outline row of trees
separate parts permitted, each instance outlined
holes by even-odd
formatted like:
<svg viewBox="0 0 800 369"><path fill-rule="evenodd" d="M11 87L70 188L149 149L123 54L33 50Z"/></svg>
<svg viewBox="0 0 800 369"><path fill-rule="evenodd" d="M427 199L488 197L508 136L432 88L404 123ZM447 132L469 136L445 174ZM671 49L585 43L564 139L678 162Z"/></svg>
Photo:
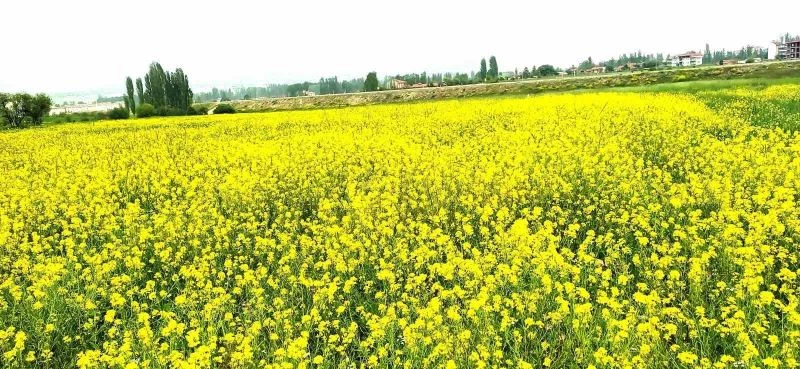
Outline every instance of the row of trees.
<svg viewBox="0 0 800 369"><path fill-rule="evenodd" d="M214 88L208 92L202 92L194 94L194 98L195 102L227 101L234 100L247 100L252 98L267 97L272 97L274 93L271 91L275 91L279 85L271 85L267 87L255 87L224 89ZM282 85L284 90L286 85Z"/></svg>
<svg viewBox="0 0 800 369"><path fill-rule="evenodd" d="M210 93L201 93L199 101L205 101L248 98L253 96L264 97L298 96L305 91L311 91L318 94L333 94L366 91L376 91L382 88L391 88L393 79L403 80L411 85L424 84L429 86L448 85L462 85L487 82L494 82L502 79L496 56L490 56L488 60L482 57L478 72L429 74L425 72L390 76L385 76L382 84L378 80L375 72L370 72L366 78L340 82L337 77L320 78L319 82L315 84L307 82L282 85L271 85L255 92L248 88L246 94L243 89L226 92L215 89ZM669 59L669 55L665 58L662 53L646 54L639 51L596 63L590 57L570 69L584 70L603 65L608 73L619 68L626 69L632 64L647 69L657 68L663 65L664 60ZM767 58L767 50L759 47L747 46L735 51L720 50L712 52L707 44L704 56L704 64L719 64L722 60L736 58L743 60L756 57ZM549 64L539 66L525 67L520 74L516 69L512 78L531 78L555 76L562 70ZM781 37L788 40L797 38L787 34Z"/></svg>
<svg viewBox="0 0 800 369"><path fill-rule="evenodd" d="M604 66L607 72L615 70L619 67L626 67L630 64L634 64L645 69L649 69L661 67L665 61L670 59L671 55L667 54L657 53L644 54L640 51L632 53L619 55L620 57L598 62L596 65L590 57L578 65L577 70L585 70L597 66ZM745 60L751 60L757 58L767 59L768 55L768 49L761 47L749 45L736 50L712 50L709 44L706 42L703 54L703 65L717 65L728 59ZM787 34L778 39L793 39L789 34Z"/></svg>
<svg viewBox="0 0 800 369"><path fill-rule="evenodd" d="M392 88L394 79L402 80L410 85L423 84L428 86L453 85L463 85L497 81L503 78L500 73L496 57L492 55L487 61L484 57L481 61L481 68L479 72L461 73L411 73L402 75L384 76L382 81L379 80L376 72L369 72L366 77L340 81L337 76L320 78L317 83L306 82L291 84L271 84L264 87L254 87L223 89L214 88L210 91L195 94L195 102L202 102L239 100L263 97L289 97L300 96L307 92L311 92L322 95L371 91L375 91ZM529 69L526 67L521 76L526 78L557 75L558 70L551 65L543 65Z"/></svg>
<svg viewBox="0 0 800 369"><path fill-rule="evenodd" d="M38 125L42 123L45 116L47 116L53 104L51 98L44 94L31 95L26 93L8 94L4 93L0 93L0 123L7 126L14 127L22 127L32 125Z"/></svg>
<svg viewBox="0 0 800 369"><path fill-rule="evenodd" d="M358 78L349 80L345 80L340 82L336 76L326 78L320 78L319 83L318 84L309 86L309 90L321 95L330 94L349 93L362 92L365 88L365 78Z"/></svg>
<svg viewBox="0 0 800 369"><path fill-rule="evenodd" d="M328 94L351 93L360 92L364 91L365 78L357 78L340 81L337 76L320 78L318 83L305 82L290 84L270 84L265 87L238 87L225 89L213 88L208 92L202 92L194 94L194 101L199 102L223 101L238 100L247 100L255 98L262 98L289 97L300 96L305 92L312 92L316 94Z"/></svg>
<svg viewBox="0 0 800 369"><path fill-rule="evenodd" d="M159 62L153 62L144 77L136 79L135 86L130 76L126 78L126 95L124 100L126 108L134 114L141 115L137 113L137 106L149 105L145 110L149 111L151 107L160 115L180 115L191 114L190 108L194 100L194 95L189 85L188 77L180 67L173 72L165 71ZM137 92L134 97L134 88Z"/></svg>
<svg viewBox="0 0 800 369"><path fill-rule="evenodd" d="M628 54L621 54L618 58L614 58L598 63L598 65L605 66L607 71L612 71L619 67L625 67L632 63L637 65L658 66L663 63L664 57L662 53L652 54L653 53L645 54L639 51ZM587 60L591 61L591 57Z"/></svg>
<svg viewBox="0 0 800 369"><path fill-rule="evenodd" d="M490 56L488 68L487 67L486 59L482 57L480 64L478 76L479 81L496 81L499 76L499 71L497 61L495 56Z"/></svg>
<svg viewBox="0 0 800 369"><path fill-rule="evenodd" d="M523 70L521 76L523 79L539 77L546 77L558 75L559 70L553 66L549 64L545 64L538 67L534 66L529 70L526 66Z"/></svg>
<svg viewBox="0 0 800 369"><path fill-rule="evenodd" d="M745 60L757 58L767 59L768 55L768 49L760 47L747 45L738 50L724 50L726 49L712 51L708 43L706 43L703 58L703 64L721 64L723 60L730 59Z"/></svg>
<svg viewBox="0 0 800 369"><path fill-rule="evenodd" d="M289 85L286 90L287 96L293 97L297 96L301 96L304 91L309 91L310 87L310 83L308 82L304 82L302 83L298 83Z"/></svg>

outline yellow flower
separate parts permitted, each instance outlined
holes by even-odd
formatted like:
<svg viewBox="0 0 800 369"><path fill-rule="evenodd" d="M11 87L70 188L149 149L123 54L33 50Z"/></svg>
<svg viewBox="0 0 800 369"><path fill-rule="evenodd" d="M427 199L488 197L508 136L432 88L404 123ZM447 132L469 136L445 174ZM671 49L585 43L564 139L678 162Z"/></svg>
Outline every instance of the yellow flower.
<svg viewBox="0 0 800 369"><path fill-rule="evenodd" d="M110 323L114 322L115 317L116 315L116 311L114 310L107 310L104 316L104 321Z"/></svg>
<svg viewBox="0 0 800 369"><path fill-rule="evenodd" d="M773 368L777 368L781 366L781 361L771 357L769 357L762 360L763 364L768 367Z"/></svg>
<svg viewBox="0 0 800 369"><path fill-rule="evenodd" d="M683 363L688 365L692 365L697 361L698 357L694 354L690 352L684 351L680 353L679 353L677 357Z"/></svg>
<svg viewBox="0 0 800 369"><path fill-rule="evenodd" d="M199 332L195 329L187 332L186 336L187 346L191 348L195 347L199 345L199 339L200 341Z"/></svg>
<svg viewBox="0 0 800 369"><path fill-rule="evenodd" d="M800 144L799 84L716 88L708 92L610 92L479 98L257 114L168 117L51 125L29 130L0 130L0 359L6 367L75 365L79 368L217 367L274 369L320 367L327 365L406 368L558 367L621 368L644 366L671 358L678 366L712 368L751 366L795 368L799 349L798 277ZM272 86L247 91L252 94L283 93ZM568 357L554 356L561 347L577 347ZM735 357L699 347L728 347ZM634 82L655 76L647 73L624 76ZM525 85L508 85L511 93ZM46 350L55 344L65 352Z"/></svg>
<svg viewBox="0 0 800 369"><path fill-rule="evenodd" d="M759 301L760 301L762 305L767 305L772 303L774 299L774 297L772 293L768 291L763 291L759 293Z"/></svg>

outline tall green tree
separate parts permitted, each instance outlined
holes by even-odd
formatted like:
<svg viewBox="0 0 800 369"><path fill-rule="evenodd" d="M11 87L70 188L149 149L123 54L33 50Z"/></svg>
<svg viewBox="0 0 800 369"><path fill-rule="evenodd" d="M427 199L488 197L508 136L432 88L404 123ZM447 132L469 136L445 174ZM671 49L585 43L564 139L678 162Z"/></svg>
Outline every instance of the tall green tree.
<svg viewBox="0 0 800 369"><path fill-rule="evenodd" d="M369 72L366 77L366 79L364 83L364 90L368 92L373 91L377 91L379 86L379 84L376 72Z"/></svg>
<svg viewBox="0 0 800 369"><path fill-rule="evenodd" d="M544 77L548 76L557 75L558 73L556 69L551 65L545 64L546 65L542 65L537 68L537 74L540 76Z"/></svg>
<svg viewBox="0 0 800 369"><path fill-rule="evenodd" d="M146 103L152 105L160 114L179 115L186 114L189 110L194 99L193 93L189 85L188 77L181 68L177 68L174 72L166 72L158 62L153 62L144 77L143 84L141 79L137 79L136 87L138 91L140 104ZM130 85L128 92L132 97L132 83L129 78Z"/></svg>
<svg viewBox="0 0 800 369"><path fill-rule="evenodd" d="M154 104L152 94L153 87L149 73L144 75L144 103L146 103L152 105Z"/></svg>
<svg viewBox="0 0 800 369"><path fill-rule="evenodd" d="M127 77L126 81L127 99L129 107L129 109L134 115L136 111L136 103L134 97L134 88L133 81L131 77Z"/></svg>
<svg viewBox="0 0 800 369"><path fill-rule="evenodd" d="M156 109L167 106L166 95L167 76L159 62L154 62L150 65L148 73L145 76L145 94L149 101L146 101L153 105Z"/></svg>
<svg viewBox="0 0 800 369"><path fill-rule="evenodd" d="M487 77L487 66L486 59L482 57L480 64L480 68L479 72L478 77L480 81L485 81Z"/></svg>
<svg viewBox="0 0 800 369"><path fill-rule="evenodd" d="M37 125L42 123L43 119L49 112L52 106L52 101L49 96L43 94L39 94L32 96L25 93L20 93L11 95L0 93L0 123L4 123L12 127L20 127L28 125Z"/></svg>
<svg viewBox="0 0 800 369"><path fill-rule="evenodd" d="M136 81L136 88L138 97L138 101L140 105L145 103L144 96L144 91L143 87L142 80L141 78L137 78Z"/></svg>
<svg viewBox="0 0 800 369"><path fill-rule="evenodd" d="M177 68L174 73L167 73L166 84L165 88L166 92L168 106L175 108L183 112L187 111L193 101L193 93L189 85L188 77L181 68Z"/></svg>
<svg viewBox="0 0 800 369"><path fill-rule="evenodd" d="M591 57L588 58L588 59L580 63L578 69L581 70L586 70L591 68L595 66Z"/></svg>
<svg viewBox="0 0 800 369"><path fill-rule="evenodd" d="M489 60L489 67L487 73L488 78L494 80L498 78L499 72L497 61L495 57L496 56L491 56Z"/></svg>

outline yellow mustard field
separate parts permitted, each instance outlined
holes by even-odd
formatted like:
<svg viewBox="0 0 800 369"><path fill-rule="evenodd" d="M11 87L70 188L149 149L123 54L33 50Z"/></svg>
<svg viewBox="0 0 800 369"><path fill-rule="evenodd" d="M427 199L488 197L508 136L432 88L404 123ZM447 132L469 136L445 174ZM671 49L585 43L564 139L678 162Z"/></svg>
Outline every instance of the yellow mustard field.
<svg viewBox="0 0 800 369"><path fill-rule="evenodd" d="M796 368L800 354L800 243L800 136L776 128L756 127L735 114L723 114L684 94L597 93L390 105L300 112L169 118L67 125L0 133L0 365L5 368L619 368Z"/></svg>

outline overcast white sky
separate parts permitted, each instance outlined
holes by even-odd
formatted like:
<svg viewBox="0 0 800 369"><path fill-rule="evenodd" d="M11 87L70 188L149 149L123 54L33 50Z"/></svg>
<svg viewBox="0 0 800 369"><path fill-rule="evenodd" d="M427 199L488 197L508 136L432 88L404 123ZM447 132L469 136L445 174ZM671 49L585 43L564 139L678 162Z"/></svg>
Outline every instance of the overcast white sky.
<svg viewBox="0 0 800 369"><path fill-rule="evenodd" d="M59 92L118 89L122 93L126 76L143 76L150 62L158 59L167 70L182 66L196 91L212 86L248 85L318 79L322 76L358 77L373 69L381 75L423 71L436 72L477 70L481 56L496 55L501 71L543 64L568 67L590 56L596 61L632 51L676 53L702 49L707 41L714 48L737 48L749 44L764 46L785 31L800 35L800 0L729 1L678 0L645 2L638 0L604 1L524 1L494 0L478 2L464 1L411 0L393 1L258 1L80 0L65 1L11 0L0 3L0 40L0 91Z"/></svg>

